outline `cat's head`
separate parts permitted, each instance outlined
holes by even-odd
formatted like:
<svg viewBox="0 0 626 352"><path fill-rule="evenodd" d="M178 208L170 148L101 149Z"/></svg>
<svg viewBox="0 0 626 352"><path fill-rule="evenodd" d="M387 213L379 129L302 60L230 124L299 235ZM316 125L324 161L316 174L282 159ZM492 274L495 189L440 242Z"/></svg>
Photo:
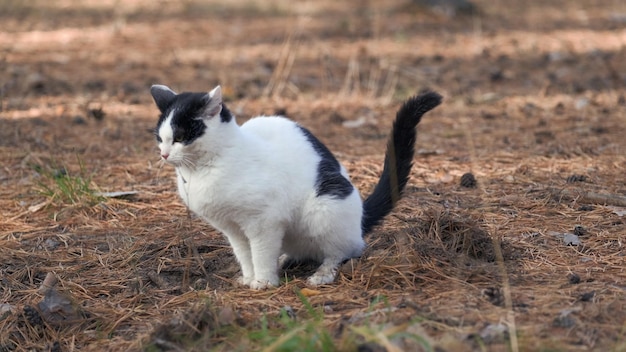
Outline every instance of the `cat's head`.
<svg viewBox="0 0 626 352"><path fill-rule="evenodd" d="M162 159L176 166L186 165L192 167L199 149L193 143L203 137L211 124L229 123L233 117L223 104L220 85L207 93L196 93L186 92L178 94L166 86L162 85L152 85L151 90L152 97L161 113L157 126L154 131Z"/></svg>

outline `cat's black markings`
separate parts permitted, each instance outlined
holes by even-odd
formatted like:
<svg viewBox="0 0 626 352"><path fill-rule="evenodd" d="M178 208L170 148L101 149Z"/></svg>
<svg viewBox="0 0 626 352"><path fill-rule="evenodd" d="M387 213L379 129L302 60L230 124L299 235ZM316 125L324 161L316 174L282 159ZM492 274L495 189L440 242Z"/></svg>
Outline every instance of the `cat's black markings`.
<svg viewBox="0 0 626 352"><path fill-rule="evenodd" d="M162 112L155 130L155 134L158 141L160 138L156 132L172 111L176 110L171 123L174 134L174 141L183 143L184 145L188 145L204 134L206 126L202 120L195 117L201 115L202 110L207 106L210 100L206 93L195 93L185 92L180 94L171 96L169 100L164 99L158 101L163 104L167 101L167 105L159 106ZM232 115L225 104L221 103L220 122L228 122L232 119ZM160 92L156 92L162 94L167 94Z"/></svg>
<svg viewBox="0 0 626 352"><path fill-rule="evenodd" d="M362 232L365 237L393 208L400 197L408 180L414 154L414 147L416 139L416 127L424 114L439 105L442 100L442 96L435 92L427 92L414 97L406 101L396 114L396 119L393 124L391 135L387 145L387 151L385 156L383 172L372 194L363 202Z"/></svg>
<svg viewBox="0 0 626 352"><path fill-rule="evenodd" d="M344 199L350 195L354 190L353 185L340 173L340 164L329 149L308 130L299 125L298 126L307 139L321 158L317 168L316 187L316 196L330 196L339 199Z"/></svg>

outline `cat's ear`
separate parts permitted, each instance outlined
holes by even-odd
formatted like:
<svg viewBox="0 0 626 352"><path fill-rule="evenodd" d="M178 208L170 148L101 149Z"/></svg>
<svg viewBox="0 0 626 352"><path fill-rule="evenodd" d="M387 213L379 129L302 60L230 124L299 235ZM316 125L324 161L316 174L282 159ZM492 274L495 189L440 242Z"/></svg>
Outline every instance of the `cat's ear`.
<svg viewBox="0 0 626 352"><path fill-rule="evenodd" d="M164 85L152 85L150 91L153 98L157 106L161 112L165 112L166 109L170 106L176 95L176 93L168 87Z"/></svg>
<svg viewBox="0 0 626 352"><path fill-rule="evenodd" d="M206 116L212 117L217 115L221 113L222 107L222 97L221 88L219 85L216 87L206 95L207 104L205 108Z"/></svg>

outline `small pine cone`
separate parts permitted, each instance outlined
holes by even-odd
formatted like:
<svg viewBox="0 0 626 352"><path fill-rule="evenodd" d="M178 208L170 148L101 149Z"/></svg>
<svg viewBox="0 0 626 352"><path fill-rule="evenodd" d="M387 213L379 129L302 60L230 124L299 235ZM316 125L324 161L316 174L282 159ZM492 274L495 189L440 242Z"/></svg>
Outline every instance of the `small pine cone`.
<svg viewBox="0 0 626 352"><path fill-rule="evenodd" d="M57 341L55 341L50 348L50 352L60 352L62 351L60 343Z"/></svg>
<svg viewBox="0 0 626 352"><path fill-rule="evenodd" d="M473 174L468 172L468 173L463 174L460 181L460 185L463 187L470 188L474 188L478 185L476 179Z"/></svg>
<svg viewBox="0 0 626 352"><path fill-rule="evenodd" d="M42 318L39 313L36 309L30 306L26 305L23 309L23 313L29 323L33 326L38 326L43 325L43 321Z"/></svg>

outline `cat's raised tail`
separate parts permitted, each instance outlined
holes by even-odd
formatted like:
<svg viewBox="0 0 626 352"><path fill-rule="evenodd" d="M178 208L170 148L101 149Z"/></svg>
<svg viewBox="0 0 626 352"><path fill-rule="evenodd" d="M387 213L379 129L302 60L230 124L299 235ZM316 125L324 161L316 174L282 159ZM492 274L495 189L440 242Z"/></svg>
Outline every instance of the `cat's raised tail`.
<svg viewBox="0 0 626 352"><path fill-rule="evenodd" d="M365 199L363 206L362 231L364 236L370 232L393 208L400 198L408 180L413 160L416 137L416 127L424 114L439 105L442 100L442 96L435 92L427 92L408 99L398 111L392 129L385 156L383 172L372 194Z"/></svg>

